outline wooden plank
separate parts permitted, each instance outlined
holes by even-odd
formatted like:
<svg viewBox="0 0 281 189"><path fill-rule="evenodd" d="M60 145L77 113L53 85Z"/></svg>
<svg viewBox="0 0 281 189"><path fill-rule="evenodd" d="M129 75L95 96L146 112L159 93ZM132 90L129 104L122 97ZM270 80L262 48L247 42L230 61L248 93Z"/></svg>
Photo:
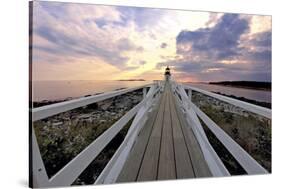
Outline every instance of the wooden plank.
<svg viewBox="0 0 281 189"><path fill-rule="evenodd" d="M149 118L140 132L127 160L126 161L118 177L117 182L129 182L136 181L143 157L148 143L149 137L150 137L154 122L155 122L157 115L159 111L160 104L164 107L164 104L159 102L163 99L163 94L160 100L154 108L154 109L149 116Z"/></svg>
<svg viewBox="0 0 281 189"><path fill-rule="evenodd" d="M195 176L189 152L183 135L178 115L177 114L175 105L174 98L171 98L170 104L171 108L171 112L172 124L173 132L174 144L175 158L176 170L177 178L191 178L195 177Z"/></svg>
<svg viewBox="0 0 281 189"><path fill-rule="evenodd" d="M212 175L206 162L204 158L203 154L197 141L195 137L191 127L187 125L187 123L184 119L183 114L179 108L180 107L176 106L176 110L178 115L182 131L184 135L185 141L190 154L191 161L193 166L194 174L195 172L195 177L211 177Z"/></svg>
<svg viewBox="0 0 281 189"><path fill-rule="evenodd" d="M160 180L175 179L176 177L175 162L174 152L173 141L173 136L171 119L170 102L171 95L170 92L170 88L171 87L167 86L166 91L167 95L165 103L164 116L163 126L160 150L160 155L157 179Z"/></svg>
<svg viewBox="0 0 281 189"><path fill-rule="evenodd" d="M165 105L163 106L164 103L167 97L167 93L165 91L163 95L164 96L161 102L161 105L154 124L153 128L143 159L139 172L137 180L139 181L143 181L156 180L157 176L158 162L160 146L161 135L163 122L163 115L165 107Z"/></svg>

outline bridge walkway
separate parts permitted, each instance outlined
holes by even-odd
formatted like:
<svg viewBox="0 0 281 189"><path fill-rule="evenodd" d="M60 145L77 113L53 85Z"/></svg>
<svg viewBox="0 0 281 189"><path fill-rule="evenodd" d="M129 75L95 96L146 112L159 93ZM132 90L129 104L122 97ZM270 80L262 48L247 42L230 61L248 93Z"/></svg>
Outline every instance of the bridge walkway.
<svg viewBox="0 0 281 189"><path fill-rule="evenodd" d="M159 180L176 179L200 177L208 177L212 176L198 143L191 128L186 121L182 112L177 105L175 98L168 83L167 82L162 95L158 103L150 114L148 119L139 134L121 171L116 182L146 181Z"/></svg>

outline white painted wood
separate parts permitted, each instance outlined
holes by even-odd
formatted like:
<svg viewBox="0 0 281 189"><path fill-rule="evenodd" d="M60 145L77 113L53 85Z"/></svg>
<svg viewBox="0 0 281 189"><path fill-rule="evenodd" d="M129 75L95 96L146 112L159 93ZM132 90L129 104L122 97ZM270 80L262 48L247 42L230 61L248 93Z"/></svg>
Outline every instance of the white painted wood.
<svg viewBox="0 0 281 189"><path fill-rule="evenodd" d="M151 87L146 97L147 100L143 106L138 112L132 123L132 124L123 142L113 156L110 161L99 176L95 183L95 184L99 184L106 183L106 184L113 183L116 181L122 169L136 138L139 132L145 123L147 119L147 114L153 103L157 98L156 96L156 98L152 100L152 98L160 89L158 85L156 89L154 85L153 87Z"/></svg>
<svg viewBox="0 0 281 189"><path fill-rule="evenodd" d="M109 184L110 183L114 183L117 179L118 175L119 175L126 160L132 147L136 137L141 127L147 119L145 115L145 109L144 107L140 109L139 113L134 121L134 124L132 124L132 129L128 136L121 145L114 155L112 159L112 163L110 162L109 166L104 170L108 170L108 174L104 177L103 183Z"/></svg>
<svg viewBox="0 0 281 189"><path fill-rule="evenodd" d="M144 89L145 98L141 102L128 112L72 160L55 175L49 180L43 163L33 128L32 129L32 136L34 140L32 141L33 153L33 171L34 187L68 186L72 184L83 171L98 155L105 147L128 122L133 116L137 114L123 142L99 177L96 183L111 183L115 182L123 166L137 135L146 119L148 111L155 102L158 96L153 99L154 94L162 92L164 87L163 82L158 82L153 85L149 85L116 91L111 92L94 96L86 97L69 101L46 106L38 108L32 110L33 116L32 120L35 121L63 112L120 95L139 89L146 87L151 87L148 93ZM205 159L211 171L214 176L225 176L230 175L218 156L210 144L197 115L204 121L211 130L226 147L229 148L232 154L248 173L254 174L259 173L265 173L263 168L248 154L234 141L227 135L209 118L198 108L191 102L191 91L194 90L250 111L271 119L271 110L243 102L189 86L181 86L172 80L172 89L181 96L180 100L176 94L177 103L183 108L187 119L198 141L203 153ZM189 98L184 89L184 88L189 89Z"/></svg>
<svg viewBox="0 0 281 189"><path fill-rule="evenodd" d="M87 147L72 160L55 175L50 179L50 186L68 186L72 184L76 179L83 171L98 155L106 146L116 135L127 123L137 112L141 107L143 105L144 101L142 101L127 113L100 136L92 143Z"/></svg>
<svg viewBox="0 0 281 189"><path fill-rule="evenodd" d="M238 144L227 134L214 122L203 112L195 105L192 102L192 107L195 111L198 116L202 119L207 126L219 140L228 150L239 163L245 170L248 174L262 174L269 173L254 159Z"/></svg>
<svg viewBox="0 0 281 189"><path fill-rule="evenodd" d="M182 100L181 100L176 96L175 96L177 100L179 106L181 106L184 110L186 118L186 120L189 124L191 127L200 146L205 159L212 174L212 175L217 177L224 176L230 176L230 174L215 151L209 142L207 137L199 120L193 109L188 106L188 102L189 100L187 95L185 91L181 86L177 86L178 92L181 96Z"/></svg>
<svg viewBox="0 0 281 189"><path fill-rule="evenodd" d="M145 98L147 93L147 88L145 86L143 89L143 98Z"/></svg>
<svg viewBox="0 0 281 189"><path fill-rule="evenodd" d="M238 107L242 108L246 110L257 114L265 117L271 119L272 112L271 109L266 108L252 104L238 100L232 98L217 94L207 91L193 87L186 85L184 85L185 90L186 89L190 89L212 97L220 100L231 104Z"/></svg>
<svg viewBox="0 0 281 189"><path fill-rule="evenodd" d="M150 87L153 85L150 84L142 86L126 89L115 91L108 92L106 93L93 96L78 98L80 99L75 99L59 103L49 105L32 109L32 121L36 121L42 119L67 111L77 108L81 107L94 103L111 98L120 95L136 90L141 89L145 87Z"/></svg>
<svg viewBox="0 0 281 189"><path fill-rule="evenodd" d="M32 165L29 166L32 166L33 185L34 188L45 187L47 187L49 184L49 179L47 174L45 168L41 155L39 147L37 141L35 133L33 126L31 126L32 132L32 154Z"/></svg>
<svg viewBox="0 0 281 189"><path fill-rule="evenodd" d="M233 156L245 170L248 174L260 174L269 173L255 160L238 144L229 136L215 123L203 112L195 105L191 102L192 109L204 122L207 126L215 135L229 151ZM179 89L179 93L181 93L184 97L184 101L188 101L188 98L185 91ZM209 92L201 90L197 91L200 92L206 95L210 96ZM196 119L193 114L193 117L189 119L192 121L196 120ZM204 131L202 127L199 131L202 135ZM231 99L229 103L233 104L233 100L238 101L234 99ZM221 96L216 98L221 99ZM199 128L197 127L196 126L195 130ZM197 138L200 139L199 135ZM192 88L193 91L195 89L193 88ZM187 89L191 90L191 88ZM217 95L213 93L215 96Z"/></svg>

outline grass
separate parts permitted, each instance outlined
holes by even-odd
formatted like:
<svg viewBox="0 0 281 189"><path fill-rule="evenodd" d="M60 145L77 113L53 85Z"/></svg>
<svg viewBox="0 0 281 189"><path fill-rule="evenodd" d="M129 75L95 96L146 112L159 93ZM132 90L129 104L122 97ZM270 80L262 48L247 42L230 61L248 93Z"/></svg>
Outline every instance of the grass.
<svg viewBox="0 0 281 189"><path fill-rule="evenodd" d="M194 92L192 101L215 122L219 126L234 140L246 151L260 164L271 173L271 120L249 112L245 112L241 114L226 111L222 104L219 106L214 103L214 100L207 100L211 97L206 97L205 95ZM207 131L208 137L214 148L219 154L224 155L219 150L224 151L221 147L216 138ZM232 168L232 172L237 173L241 172L238 167L237 170L233 169ZM227 158L223 157L225 162L232 163L231 159L227 162ZM219 102L228 106L232 105L223 102Z"/></svg>

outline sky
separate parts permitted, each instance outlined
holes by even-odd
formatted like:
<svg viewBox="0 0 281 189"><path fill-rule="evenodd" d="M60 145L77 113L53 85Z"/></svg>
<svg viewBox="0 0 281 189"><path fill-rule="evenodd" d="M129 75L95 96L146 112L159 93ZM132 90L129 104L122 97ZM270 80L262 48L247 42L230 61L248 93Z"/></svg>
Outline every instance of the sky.
<svg viewBox="0 0 281 189"><path fill-rule="evenodd" d="M33 52L32 63L32 72L33 80L108 80L131 79L159 80L163 79L164 70L167 65L171 68L172 77L176 80L182 82L200 82L234 80L271 81L271 16L205 12L146 8L68 3L49 2L35 1L33 6L32 45Z"/></svg>

